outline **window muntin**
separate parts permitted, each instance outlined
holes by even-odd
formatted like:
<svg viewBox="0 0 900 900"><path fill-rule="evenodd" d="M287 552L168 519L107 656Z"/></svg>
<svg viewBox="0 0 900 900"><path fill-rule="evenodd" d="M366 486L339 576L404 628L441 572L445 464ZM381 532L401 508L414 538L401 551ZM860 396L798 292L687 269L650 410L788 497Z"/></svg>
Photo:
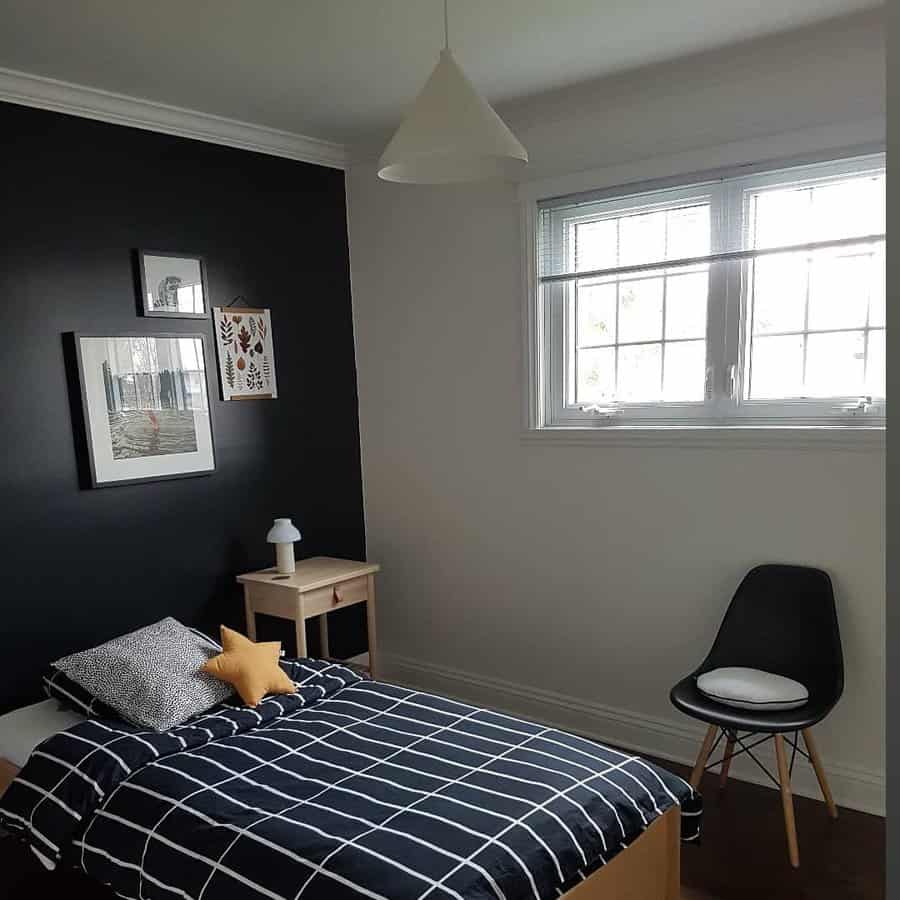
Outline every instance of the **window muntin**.
<svg viewBox="0 0 900 900"><path fill-rule="evenodd" d="M884 160L878 156L619 197L587 197L540 203L538 223L538 332L541 336L541 423L545 425L606 425L651 419L659 423L822 424L884 421Z"/></svg>

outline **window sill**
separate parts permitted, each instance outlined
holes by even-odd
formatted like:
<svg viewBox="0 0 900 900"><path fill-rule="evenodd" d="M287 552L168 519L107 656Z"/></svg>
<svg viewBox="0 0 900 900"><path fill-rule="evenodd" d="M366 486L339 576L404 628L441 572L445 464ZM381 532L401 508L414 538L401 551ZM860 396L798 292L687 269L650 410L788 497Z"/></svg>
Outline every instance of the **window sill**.
<svg viewBox="0 0 900 900"><path fill-rule="evenodd" d="M522 443L529 444L584 445L633 447L771 449L830 449L852 451L885 452L885 430L884 426L783 426L735 425L729 426L629 425L592 427L554 426L528 429L522 435Z"/></svg>

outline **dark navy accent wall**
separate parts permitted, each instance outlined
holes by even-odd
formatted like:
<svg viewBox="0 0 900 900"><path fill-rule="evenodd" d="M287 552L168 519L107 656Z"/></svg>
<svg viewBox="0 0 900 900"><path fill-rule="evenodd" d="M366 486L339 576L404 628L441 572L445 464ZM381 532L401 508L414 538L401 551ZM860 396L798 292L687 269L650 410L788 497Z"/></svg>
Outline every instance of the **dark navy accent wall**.
<svg viewBox="0 0 900 900"><path fill-rule="evenodd" d="M0 710L38 697L40 672L50 660L168 615L214 630L220 622L243 628L242 602L233 575L272 563L273 549L263 541L273 516L292 516L304 535L297 556L325 555L364 558L365 550L344 178L337 170L0 102L0 428L3 450L0 472L0 664ZM208 375L216 452L216 471L209 476L90 490L80 486L62 335L67 332L110 333L132 330L143 333L203 330L209 337ZM271 307L279 398L273 401L220 402L209 321L137 317L132 250L143 247L204 255L212 305L223 305L242 294L247 305ZM332 652L342 656L365 650L364 611L357 606L332 620ZM291 629L264 619L260 638L282 638L292 651Z"/></svg>

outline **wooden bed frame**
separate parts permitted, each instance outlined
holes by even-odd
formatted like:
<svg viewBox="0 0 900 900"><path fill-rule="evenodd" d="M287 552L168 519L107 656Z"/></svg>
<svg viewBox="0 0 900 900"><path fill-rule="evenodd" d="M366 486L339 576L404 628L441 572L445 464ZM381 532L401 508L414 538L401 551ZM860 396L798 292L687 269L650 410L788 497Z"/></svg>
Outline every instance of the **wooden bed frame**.
<svg viewBox="0 0 900 900"><path fill-rule="evenodd" d="M574 888L564 895L565 900L680 900L681 809L677 805L654 821L636 841Z"/></svg>
<svg viewBox="0 0 900 900"><path fill-rule="evenodd" d="M564 895L565 900L680 900L680 807L675 806L655 821L633 844ZM7 760L0 758L0 797L18 773L19 769Z"/></svg>
<svg viewBox="0 0 900 900"><path fill-rule="evenodd" d="M0 757L0 796L1 798L6 789L18 774L19 768L4 758Z"/></svg>

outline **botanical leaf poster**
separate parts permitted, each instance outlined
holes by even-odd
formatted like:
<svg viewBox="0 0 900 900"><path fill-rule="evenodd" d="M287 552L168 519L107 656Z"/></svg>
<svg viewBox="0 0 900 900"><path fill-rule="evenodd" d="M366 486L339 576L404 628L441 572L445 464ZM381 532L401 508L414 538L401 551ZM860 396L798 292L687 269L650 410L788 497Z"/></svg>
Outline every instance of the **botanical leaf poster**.
<svg viewBox="0 0 900 900"><path fill-rule="evenodd" d="M222 396L222 400L271 399L277 397L275 370L270 311L266 309L251 309L232 307L214 307L213 311L216 345Z"/></svg>

